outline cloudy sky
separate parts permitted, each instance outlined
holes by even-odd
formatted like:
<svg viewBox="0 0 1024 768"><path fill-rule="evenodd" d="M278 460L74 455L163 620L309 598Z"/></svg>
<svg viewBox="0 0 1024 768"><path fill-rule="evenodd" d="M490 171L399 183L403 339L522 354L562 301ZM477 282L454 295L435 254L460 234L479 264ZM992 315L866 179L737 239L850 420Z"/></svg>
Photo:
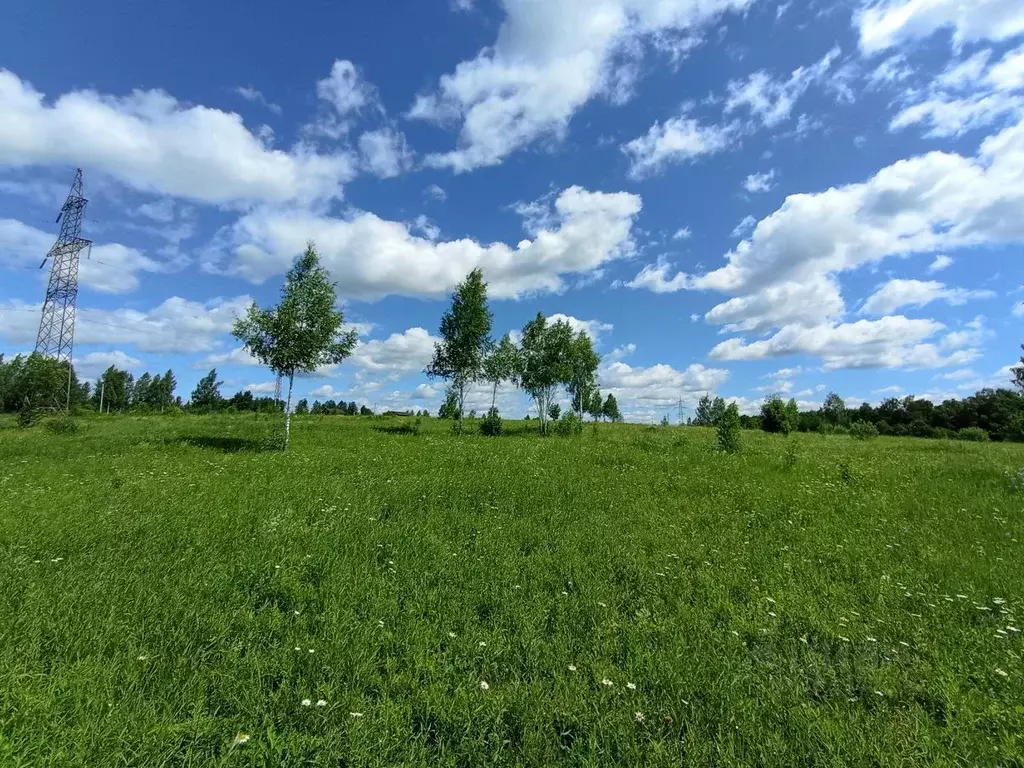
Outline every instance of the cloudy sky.
<svg viewBox="0 0 1024 768"><path fill-rule="evenodd" d="M249 301L274 301L284 272L309 238L316 241L362 344L345 364L297 383L297 396L355 400L380 407L437 407L442 387L423 378L447 292L470 268L481 267L490 285L497 333L521 327L533 314L560 315L592 334L603 357L599 381L635 419L656 419L708 391L737 399L748 410L768 392L782 392L810 406L831 389L856 402L912 393L939 399L1005 383L1024 335L1024 3L1014 0L409 0L354 3L320 0L289 6L257 0L242 13L221 3L96 3L74 8L56 0L35 0L0 24L0 349L9 354L32 349L47 275L37 267L57 233L54 221L76 167L84 168L91 260L82 262L75 363L90 377L112 362L135 372L175 369L185 397L198 377L215 365L230 389L273 390L273 377L239 350L227 330ZM501 400L512 416L526 412L526 400L508 391Z"/></svg>

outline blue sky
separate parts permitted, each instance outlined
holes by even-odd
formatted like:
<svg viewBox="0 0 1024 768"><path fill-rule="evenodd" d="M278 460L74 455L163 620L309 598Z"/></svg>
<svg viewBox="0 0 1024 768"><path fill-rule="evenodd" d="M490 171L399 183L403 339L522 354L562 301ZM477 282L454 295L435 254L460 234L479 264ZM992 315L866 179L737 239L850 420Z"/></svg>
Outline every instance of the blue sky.
<svg viewBox="0 0 1024 768"><path fill-rule="evenodd" d="M909 393L939 399L1005 383L1024 339L1024 6L1017 0L865 0L427 0L381 3L308 2L298 9L271 2L69 5L38 0L0 24L0 349L9 354L32 350L47 275L37 267L56 235L54 220L77 165L84 168L92 259L82 265L75 363L90 378L112 362L138 373L174 368L183 397L215 365L227 390L273 391L273 377L239 350L227 331L249 301L273 302L284 273L307 239L314 238L362 341L350 361L297 383L296 396L354 400L379 407L437 408L443 388L422 377L448 290L476 265L491 283L496 334L519 328L537 312L565 317L594 336L603 358L599 381L635 420L655 420L713 391L752 411L767 392L783 392L810 408L833 389L853 402ZM526 399L510 390L501 395L506 413L526 413Z"/></svg>

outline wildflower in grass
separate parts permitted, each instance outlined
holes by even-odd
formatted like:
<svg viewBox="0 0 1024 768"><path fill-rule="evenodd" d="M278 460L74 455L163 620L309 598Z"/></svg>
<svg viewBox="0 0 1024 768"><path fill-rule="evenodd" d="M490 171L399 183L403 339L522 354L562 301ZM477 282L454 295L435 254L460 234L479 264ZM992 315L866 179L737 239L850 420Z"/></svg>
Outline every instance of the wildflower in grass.
<svg viewBox="0 0 1024 768"><path fill-rule="evenodd" d="M323 699L321 699L316 702L316 706L319 707L326 707L327 705L327 701Z"/></svg>
<svg viewBox="0 0 1024 768"><path fill-rule="evenodd" d="M312 700L310 699L303 699L300 704L304 707L308 707L312 705Z"/></svg>
<svg viewBox="0 0 1024 768"><path fill-rule="evenodd" d="M314 654L315 652L313 648L309 648L308 651L309 654Z"/></svg>
<svg viewBox="0 0 1024 768"><path fill-rule="evenodd" d="M483 691L488 691L490 688L489 684L485 681L481 680L479 684L480 689Z"/></svg>
<svg viewBox="0 0 1024 768"><path fill-rule="evenodd" d="M479 647L486 647L486 642L484 641L479 641L479 644L478 642Z"/></svg>
<svg viewBox="0 0 1024 768"><path fill-rule="evenodd" d="M607 687L613 687L614 683L610 680L606 678L602 679L601 683Z"/></svg>
<svg viewBox="0 0 1024 768"><path fill-rule="evenodd" d="M574 665L570 664L569 666L568 664L568 670L571 672L576 672L578 668Z"/></svg>
<svg viewBox="0 0 1024 768"><path fill-rule="evenodd" d="M141 655L137 657L137 660L142 661L144 661L148 659L148 656L146 655Z"/></svg>
<svg viewBox="0 0 1024 768"><path fill-rule="evenodd" d="M359 712L350 712L349 715L354 718L361 718L363 717L363 713Z"/></svg>
<svg viewBox="0 0 1024 768"><path fill-rule="evenodd" d="M628 688L627 689L635 691L637 687L635 683L631 682L627 682L626 687Z"/></svg>
<svg viewBox="0 0 1024 768"><path fill-rule="evenodd" d="M51 562L56 563L62 562L61 561L65 558L61 557L58 557L53 559L52 558Z"/></svg>
<svg viewBox="0 0 1024 768"><path fill-rule="evenodd" d="M600 602L600 600L597 604L601 607L603 608L607 608L607 606L604 602Z"/></svg>
<svg viewBox="0 0 1024 768"><path fill-rule="evenodd" d="M1009 677L1008 673L1004 670L1000 668L996 668L995 671L998 674L1003 677Z"/></svg>
<svg viewBox="0 0 1024 768"><path fill-rule="evenodd" d="M643 713L640 711L636 711L634 716L636 721L636 722L640 723L644 722L645 718Z"/></svg>
<svg viewBox="0 0 1024 768"><path fill-rule="evenodd" d="M249 734L243 732L239 732L234 739L233 746L241 746L247 744L251 738Z"/></svg>
<svg viewBox="0 0 1024 768"><path fill-rule="evenodd" d="M452 639L455 639L456 637L456 633L452 632L448 632L448 637Z"/></svg>
<svg viewBox="0 0 1024 768"><path fill-rule="evenodd" d="M850 639L846 637L843 636L839 636L839 639L844 642L850 642Z"/></svg>
<svg viewBox="0 0 1024 768"><path fill-rule="evenodd" d="M866 639L869 642L877 643L877 639L873 637L868 636Z"/></svg>
<svg viewBox="0 0 1024 768"><path fill-rule="evenodd" d="M294 651L297 652L301 652L301 647L296 646L295 648L294 646Z"/></svg>

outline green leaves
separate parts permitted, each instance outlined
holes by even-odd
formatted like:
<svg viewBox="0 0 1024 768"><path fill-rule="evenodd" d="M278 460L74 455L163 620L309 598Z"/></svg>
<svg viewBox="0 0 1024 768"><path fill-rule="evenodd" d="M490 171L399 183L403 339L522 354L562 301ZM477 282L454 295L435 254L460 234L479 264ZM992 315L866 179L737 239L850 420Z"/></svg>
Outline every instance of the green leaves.
<svg viewBox="0 0 1024 768"><path fill-rule="evenodd" d="M342 331L343 313L335 308L336 296L335 287L320 264L314 244L310 242L305 252L288 272L281 293L281 302L275 307L262 309L254 303L249 307L245 316L236 321L232 332L253 356L279 375L291 378L297 372L312 372L321 366L340 363L350 355L358 339L354 331Z"/></svg>

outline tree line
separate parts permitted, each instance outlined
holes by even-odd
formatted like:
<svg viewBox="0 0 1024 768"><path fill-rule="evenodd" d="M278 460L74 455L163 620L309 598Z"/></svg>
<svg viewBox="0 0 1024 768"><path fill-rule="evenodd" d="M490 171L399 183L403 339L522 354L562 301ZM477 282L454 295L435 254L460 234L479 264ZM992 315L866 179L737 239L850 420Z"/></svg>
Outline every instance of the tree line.
<svg viewBox="0 0 1024 768"><path fill-rule="evenodd" d="M758 415L740 415L740 427L784 434L795 431L827 433L935 438L990 439L996 441L1024 441L1024 357L1022 365L1014 370L1014 382L1019 391L1006 388L981 390L964 399L948 399L940 403L912 396L889 398L874 406L866 402L851 408L836 392L829 393L820 408L801 411L794 399L786 401L779 395L768 396L762 404ZM712 426L718 423L727 406L724 398L705 395L698 402L694 416L686 423L697 426Z"/></svg>

